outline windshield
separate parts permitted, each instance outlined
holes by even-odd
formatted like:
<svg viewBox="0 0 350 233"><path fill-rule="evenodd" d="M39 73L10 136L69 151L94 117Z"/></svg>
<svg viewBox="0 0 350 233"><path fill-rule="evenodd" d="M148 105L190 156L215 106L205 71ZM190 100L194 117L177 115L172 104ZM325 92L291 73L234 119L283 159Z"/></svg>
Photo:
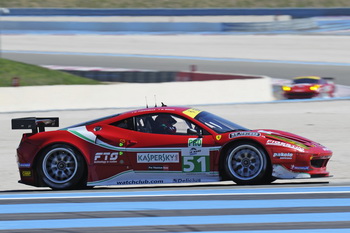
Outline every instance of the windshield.
<svg viewBox="0 0 350 233"><path fill-rule="evenodd" d="M311 83L315 84L319 83L319 80L317 79L303 78L301 79L297 79L293 80L293 83L297 84L306 83Z"/></svg>
<svg viewBox="0 0 350 233"><path fill-rule="evenodd" d="M250 130L246 128L232 122L208 112L202 111L194 118L204 124L208 127L220 134L223 133L235 131L243 131Z"/></svg>

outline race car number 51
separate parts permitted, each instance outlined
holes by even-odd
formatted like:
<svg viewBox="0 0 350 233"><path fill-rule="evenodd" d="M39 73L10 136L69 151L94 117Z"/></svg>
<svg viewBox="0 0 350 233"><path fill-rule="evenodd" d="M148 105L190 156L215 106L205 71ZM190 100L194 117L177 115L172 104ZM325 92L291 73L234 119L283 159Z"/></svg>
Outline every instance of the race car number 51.
<svg viewBox="0 0 350 233"><path fill-rule="evenodd" d="M182 161L183 161L182 167L184 172L209 172L209 156L184 156Z"/></svg>

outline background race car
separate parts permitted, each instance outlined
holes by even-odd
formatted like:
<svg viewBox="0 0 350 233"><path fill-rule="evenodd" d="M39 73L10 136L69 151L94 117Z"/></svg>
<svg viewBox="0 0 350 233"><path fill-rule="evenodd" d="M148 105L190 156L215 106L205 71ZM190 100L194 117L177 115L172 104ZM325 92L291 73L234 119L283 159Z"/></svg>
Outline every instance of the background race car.
<svg viewBox="0 0 350 233"><path fill-rule="evenodd" d="M246 128L208 112L186 107L161 107L141 109L113 115L54 131L45 131L45 127L58 127L58 118L36 118L32 117L12 119L12 129L32 129L31 133L24 133L17 151L17 159L22 183L35 186L48 186L54 189L71 189L89 186L114 185L126 185L203 182L214 182L224 180L231 180L239 184L266 184L278 179L325 177L329 176L326 166L333 152L320 144L294 134L276 130L250 130Z"/></svg>
<svg viewBox="0 0 350 233"><path fill-rule="evenodd" d="M335 85L332 78L321 77L315 76L305 76L301 77L297 77L293 79L292 84L282 86L283 94L285 98L290 99L302 99L318 97L334 97L335 89Z"/></svg>

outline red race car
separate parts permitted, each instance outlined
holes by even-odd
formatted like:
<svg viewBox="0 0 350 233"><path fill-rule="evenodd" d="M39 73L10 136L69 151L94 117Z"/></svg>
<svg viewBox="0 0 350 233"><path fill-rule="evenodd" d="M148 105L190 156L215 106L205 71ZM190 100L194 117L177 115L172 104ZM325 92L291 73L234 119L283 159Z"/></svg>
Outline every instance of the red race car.
<svg viewBox="0 0 350 233"><path fill-rule="evenodd" d="M290 99L304 99L318 97L334 97L335 89L335 85L332 78L323 78L316 76L305 76L299 77L294 78L291 85L282 86L283 94L285 98Z"/></svg>
<svg viewBox="0 0 350 233"><path fill-rule="evenodd" d="M88 186L157 184L170 183L211 182L226 180L231 180L239 184L266 184L278 179L325 177L329 176L326 166L332 155L332 151L316 142L290 133L276 130L251 130L224 119L208 112L186 107L169 107L164 106L130 111L90 121L54 131L45 131L45 127L58 127L58 118L36 118L32 117L12 119L12 129L32 129L31 133L24 133L17 151L18 163L20 175L20 183L36 186L48 186L54 189L73 189Z"/></svg>

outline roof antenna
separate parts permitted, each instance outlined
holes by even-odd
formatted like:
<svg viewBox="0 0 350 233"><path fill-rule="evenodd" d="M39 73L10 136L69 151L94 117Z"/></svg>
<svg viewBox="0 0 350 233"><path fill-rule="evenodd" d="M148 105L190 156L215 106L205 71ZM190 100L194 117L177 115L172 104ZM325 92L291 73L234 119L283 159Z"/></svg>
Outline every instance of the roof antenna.
<svg viewBox="0 0 350 233"><path fill-rule="evenodd" d="M162 102L161 101L162 107L167 107L167 105Z"/></svg>
<svg viewBox="0 0 350 233"><path fill-rule="evenodd" d="M155 105L156 108L157 106L156 95L154 95Z"/></svg>
<svg viewBox="0 0 350 233"><path fill-rule="evenodd" d="M146 106L147 109L148 107L147 96L145 96Z"/></svg>

